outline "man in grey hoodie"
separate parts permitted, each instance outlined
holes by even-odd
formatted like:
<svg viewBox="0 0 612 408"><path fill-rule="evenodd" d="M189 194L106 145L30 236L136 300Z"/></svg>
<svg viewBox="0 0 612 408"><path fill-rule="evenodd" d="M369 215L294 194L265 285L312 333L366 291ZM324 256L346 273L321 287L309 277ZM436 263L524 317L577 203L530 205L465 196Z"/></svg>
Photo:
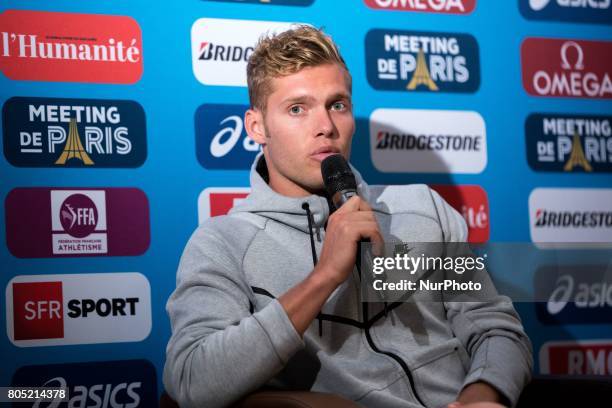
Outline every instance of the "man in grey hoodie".
<svg viewBox="0 0 612 408"><path fill-rule="evenodd" d="M227 215L211 218L196 229L186 246L179 265L176 289L166 304L172 327L164 373L165 389L183 407L222 407L265 385L286 389L319 391L339 394L367 407L496 407L515 404L524 385L530 380L532 361L531 344L509 299L501 296L481 302L398 302L391 304L361 302L355 263L359 240L368 239L377 246L386 241L427 242L465 242L468 230L462 217L426 185L368 186L356 171L358 194L334 212L324 192L320 161L332 154L340 154L348 160L355 127L351 98L351 76L333 41L319 30L303 25L292 30L260 40L249 61L247 71L251 109L244 115L248 135L263 147L250 170L251 194Z"/></svg>

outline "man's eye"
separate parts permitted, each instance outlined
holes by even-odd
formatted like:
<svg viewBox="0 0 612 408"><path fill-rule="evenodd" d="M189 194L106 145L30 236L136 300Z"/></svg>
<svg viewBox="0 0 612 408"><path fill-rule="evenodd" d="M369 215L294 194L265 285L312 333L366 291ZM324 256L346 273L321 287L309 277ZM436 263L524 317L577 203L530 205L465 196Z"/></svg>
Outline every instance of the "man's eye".
<svg viewBox="0 0 612 408"><path fill-rule="evenodd" d="M346 104L343 102L336 102L332 105L332 109L335 110L339 110L339 111L347 109L346 108Z"/></svg>
<svg viewBox="0 0 612 408"><path fill-rule="evenodd" d="M289 108L290 115L291 114L295 114L293 115L299 114L303 112L303 108L300 106L293 106Z"/></svg>

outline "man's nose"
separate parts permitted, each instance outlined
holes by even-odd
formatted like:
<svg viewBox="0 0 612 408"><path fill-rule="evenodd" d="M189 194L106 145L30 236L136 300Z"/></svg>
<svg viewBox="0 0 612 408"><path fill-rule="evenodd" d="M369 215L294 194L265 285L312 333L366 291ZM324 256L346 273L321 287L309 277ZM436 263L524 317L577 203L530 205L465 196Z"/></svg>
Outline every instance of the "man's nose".
<svg viewBox="0 0 612 408"><path fill-rule="evenodd" d="M318 113L315 120L316 120L315 125L316 127L315 131L317 136L334 137L337 132L336 131L335 125L328 109L323 108L318 110Z"/></svg>

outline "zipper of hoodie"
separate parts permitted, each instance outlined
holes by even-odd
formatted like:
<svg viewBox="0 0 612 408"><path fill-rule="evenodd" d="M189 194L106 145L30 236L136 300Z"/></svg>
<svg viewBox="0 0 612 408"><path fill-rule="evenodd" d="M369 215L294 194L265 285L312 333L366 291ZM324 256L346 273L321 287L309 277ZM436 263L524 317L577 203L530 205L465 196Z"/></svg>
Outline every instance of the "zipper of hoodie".
<svg viewBox="0 0 612 408"><path fill-rule="evenodd" d="M374 342L370 333L370 328L373 323L368 321L368 302L362 302L363 320L363 328L365 332L367 342L372 350L376 353L385 355L396 361L401 367L407 376L411 390L416 399L422 406L426 406L417 394L413 376L407 364L400 357L393 353L379 349ZM313 261L314 266L318 263L312 230L314 225L314 220L308 203L304 202L301 207L306 211ZM319 312L317 318L319 321L319 336L322 336L322 321L323 315ZM361 282L361 259L356 259L356 265L359 276ZM388 311L387 301L385 302L384 309L384 315L386 318ZM320 229L317 227L317 237L319 242L321 242ZM374 322L378 320L381 316L375 316Z"/></svg>
<svg viewBox="0 0 612 408"><path fill-rule="evenodd" d="M404 360L400 357L394 353L379 349L374 342L371 335L370 330L372 324L368 320L368 302L362 302L362 308L365 325L364 326L365 333L367 342L374 352L385 355L391 358L397 362L401 367L406 375L407 376L412 393L420 404L425 407L426 406L417 393L416 388L412 374L408 366Z"/></svg>
<svg viewBox="0 0 612 408"><path fill-rule="evenodd" d="M368 310L368 302L361 301L365 335L367 342L371 349L376 353L383 354L393 359L399 364L406 375L412 393L416 399L422 406L426 406L417 393L413 376L406 362L399 356L391 352L379 349L377 345L374 342L371 334L370 329L374 323L384 316L386 318L390 309L386 301L384 304L384 312L376 315L370 321ZM358 277L360 282L362 281L361 266L361 259L358 252L355 265L358 273ZM392 304L393 308L396 306Z"/></svg>
<svg viewBox="0 0 612 408"><path fill-rule="evenodd" d="M302 203L302 207L306 212L309 234L311 249L312 254L313 266L316 266L318 262L318 259L315 246L313 233L312 231L314 223L314 218L307 202ZM316 318L318 319L318 325L319 337L322 337L323 333L323 322L321 316L321 312L319 312ZM318 229L318 239L321 243L320 233Z"/></svg>
<svg viewBox="0 0 612 408"><path fill-rule="evenodd" d="M390 307L384 301L384 313L375 315L371 321L369 320L368 306L368 302L362 301L362 310L364 325L364 329L367 342L371 349L376 353L385 355L393 359L399 364L406 375L412 392L416 399L422 406L426 406L420 398L416 390L416 388L412 374L406 362L399 356L391 352L379 349L373 340L370 330L373 324L383 316L386 318ZM358 250L355 266L357 270L360 284L362 280L360 250Z"/></svg>

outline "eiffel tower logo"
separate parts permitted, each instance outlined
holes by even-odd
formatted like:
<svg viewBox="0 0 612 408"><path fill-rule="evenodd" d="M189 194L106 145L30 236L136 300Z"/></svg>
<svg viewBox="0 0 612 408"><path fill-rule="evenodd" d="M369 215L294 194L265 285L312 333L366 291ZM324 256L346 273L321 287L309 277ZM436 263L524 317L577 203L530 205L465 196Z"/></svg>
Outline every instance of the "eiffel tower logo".
<svg viewBox="0 0 612 408"><path fill-rule="evenodd" d="M579 166L583 167L584 171L590 172L592 171L592 167L586 158L577 133L575 133L573 138L572 147L572 151L569 158L564 167L564 171L572 171L574 167Z"/></svg>
<svg viewBox="0 0 612 408"><path fill-rule="evenodd" d="M71 118L69 129L69 134L63 152L54 164L63 165L69 160L73 158L79 159L86 165L93 165L94 163L84 149L81 142L77 127L75 118Z"/></svg>
<svg viewBox="0 0 612 408"><path fill-rule="evenodd" d="M428 87L432 91L438 91L438 88L434 81L432 80L425 61L425 56L423 50L419 50L417 60L417 64L415 72L410 82L406 87L408 90L412 90L416 89L420 85L424 85Z"/></svg>

